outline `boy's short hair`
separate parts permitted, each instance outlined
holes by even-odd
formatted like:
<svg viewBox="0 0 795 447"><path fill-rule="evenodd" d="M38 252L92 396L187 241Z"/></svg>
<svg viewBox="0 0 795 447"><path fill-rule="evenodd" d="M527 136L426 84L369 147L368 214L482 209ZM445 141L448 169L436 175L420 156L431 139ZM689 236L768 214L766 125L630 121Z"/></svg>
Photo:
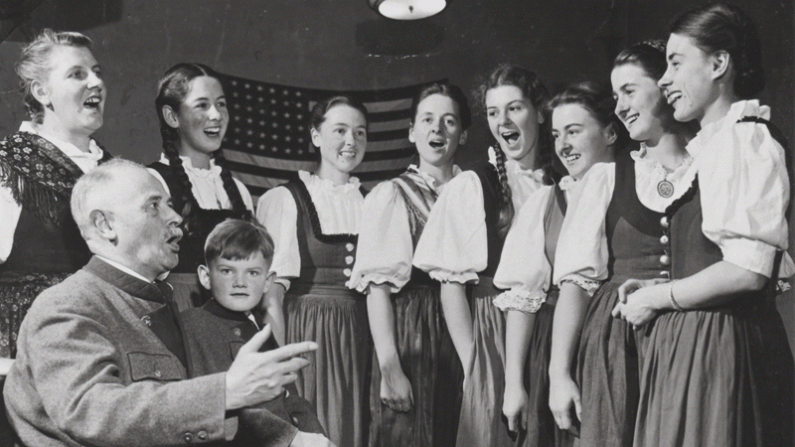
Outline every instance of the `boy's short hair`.
<svg viewBox="0 0 795 447"><path fill-rule="evenodd" d="M273 260L274 252L274 244L272 238L264 227L256 223L239 219L227 219L216 226L209 234L204 247L205 262L208 267L211 262L220 258L231 260L237 260L248 259L258 251L262 254L264 259L270 264Z"/></svg>

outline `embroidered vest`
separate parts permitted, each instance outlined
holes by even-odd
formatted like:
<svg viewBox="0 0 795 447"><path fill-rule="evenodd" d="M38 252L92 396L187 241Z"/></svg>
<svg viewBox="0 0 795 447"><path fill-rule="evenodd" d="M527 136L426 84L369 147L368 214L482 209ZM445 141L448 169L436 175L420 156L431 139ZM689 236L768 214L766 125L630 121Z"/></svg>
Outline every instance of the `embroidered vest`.
<svg viewBox="0 0 795 447"><path fill-rule="evenodd" d="M427 220L430 210L438 198L438 193L425 184L425 180L419 175L411 171L408 171L393 180L398 187L398 189L406 204L409 220L412 242L412 246L415 250ZM416 267L412 267L411 279L411 283L415 284L432 285L437 284L431 278L428 273Z"/></svg>

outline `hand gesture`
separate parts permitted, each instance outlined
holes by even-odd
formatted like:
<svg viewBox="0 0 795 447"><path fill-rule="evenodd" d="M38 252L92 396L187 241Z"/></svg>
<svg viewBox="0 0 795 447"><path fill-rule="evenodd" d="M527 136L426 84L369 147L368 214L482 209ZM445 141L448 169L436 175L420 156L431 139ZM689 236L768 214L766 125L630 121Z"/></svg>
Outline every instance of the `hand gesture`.
<svg viewBox="0 0 795 447"><path fill-rule="evenodd" d="M241 347L237 356L226 374L226 410L231 410L257 404L271 400L282 394L284 385L294 382L297 378L296 372L310 363L299 355L317 349L317 344L313 342L305 342L292 344L262 353L258 352L259 348L271 335L270 325L256 334L251 340Z"/></svg>

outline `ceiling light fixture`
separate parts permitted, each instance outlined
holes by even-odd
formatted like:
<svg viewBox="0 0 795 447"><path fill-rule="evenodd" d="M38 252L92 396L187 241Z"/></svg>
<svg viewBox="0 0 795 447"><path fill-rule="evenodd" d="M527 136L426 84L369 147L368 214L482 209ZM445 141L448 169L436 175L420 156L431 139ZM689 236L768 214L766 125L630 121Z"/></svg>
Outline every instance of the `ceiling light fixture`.
<svg viewBox="0 0 795 447"><path fill-rule="evenodd" d="M367 0L370 7L384 17L396 20L417 20L426 18L437 14L443 10L453 0Z"/></svg>

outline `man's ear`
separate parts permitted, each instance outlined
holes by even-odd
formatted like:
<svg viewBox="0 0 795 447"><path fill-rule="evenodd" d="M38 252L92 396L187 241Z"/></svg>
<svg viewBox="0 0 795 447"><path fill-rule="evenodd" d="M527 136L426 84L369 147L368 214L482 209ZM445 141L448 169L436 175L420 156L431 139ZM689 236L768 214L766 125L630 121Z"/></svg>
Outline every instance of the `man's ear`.
<svg viewBox="0 0 795 447"><path fill-rule="evenodd" d="M618 138L618 133L616 129L616 123L611 123L605 128L607 143L608 141L608 145L612 145L615 144Z"/></svg>
<svg viewBox="0 0 795 447"><path fill-rule="evenodd" d="M463 130L459 138L459 145L463 145L466 143L468 134L467 131L468 130Z"/></svg>
<svg viewBox="0 0 795 447"><path fill-rule="evenodd" d="M94 209L89 214L90 227L98 234L100 238L107 240L114 244L117 240L117 235L115 231L113 223L109 220L105 211Z"/></svg>
<svg viewBox="0 0 795 447"><path fill-rule="evenodd" d="M208 266L202 264L198 266L197 272L198 274L200 284L207 290L211 290L211 284Z"/></svg>

